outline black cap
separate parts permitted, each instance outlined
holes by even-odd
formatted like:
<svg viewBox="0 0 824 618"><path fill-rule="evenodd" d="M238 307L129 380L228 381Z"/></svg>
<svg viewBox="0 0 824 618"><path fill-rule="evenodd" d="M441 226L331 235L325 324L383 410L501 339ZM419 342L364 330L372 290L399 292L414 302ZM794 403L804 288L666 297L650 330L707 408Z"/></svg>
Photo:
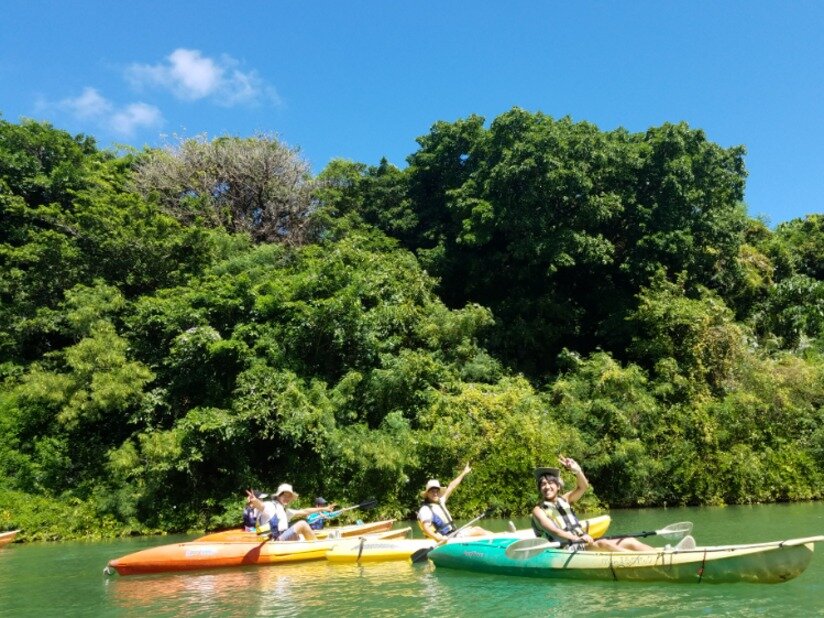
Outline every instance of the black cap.
<svg viewBox="0 0 824 618"><path fill-rule="evenodd" d="M548 476L556 482L561 491L564 487L564 483L561 477L561 473L559 468L551 467L539 467L534 470L534 474L538 491L540 492L542 477Z"/></svg>
<svg viewBox="0 0 824 618"><path fill-rule="evenodd" d="M315 500L315 506L325 506L327 505L327 501L322 497L317 497Z"/></svg>

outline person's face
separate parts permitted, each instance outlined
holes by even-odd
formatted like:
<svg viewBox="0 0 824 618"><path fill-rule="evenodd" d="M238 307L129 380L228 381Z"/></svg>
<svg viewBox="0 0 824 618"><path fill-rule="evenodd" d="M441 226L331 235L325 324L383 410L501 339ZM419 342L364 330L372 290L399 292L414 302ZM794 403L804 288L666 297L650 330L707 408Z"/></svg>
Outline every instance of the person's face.
<svg viewBox="0 0 824 618"><path fill-rule="evenodd" d="M544 499L551 500L558 496L559 486L555 480L548 476L543 476L540 481L539 487Z"/></svg>
<svg viewBox="0 0 824 618"><path fill-rule="evenodd" d="M295 495L289 492L284 492L278 496L278 500L284 505L287 505L293 501L296 497Z"/></svg>
<svg viewBox="0 0 824 618"><path fill-rule="evenodd" d="M440 495L441 489L436 487L434 487L427 490L427 498L431 501L437 501Z"/></svg>

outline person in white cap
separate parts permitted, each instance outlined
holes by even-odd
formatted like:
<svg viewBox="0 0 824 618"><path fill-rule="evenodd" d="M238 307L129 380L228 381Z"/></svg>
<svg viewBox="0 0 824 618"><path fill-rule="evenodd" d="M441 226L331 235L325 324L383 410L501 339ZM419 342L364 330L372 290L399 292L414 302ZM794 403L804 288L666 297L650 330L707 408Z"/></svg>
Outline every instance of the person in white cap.
<svg viewBox="0 0 824 618"><path fill-rule="evenodd" d="M293 510L286 507L299 496L288 483L283 483L276 489L274 501L263 501L254 494L251 490L247 490L247 494L250 504L260 512L258 520L259 524L268 524L271 539L275 541L284 541L315 540L317 537L306 521L302 520L296 522L290 526L289 519L295 517L304 517L311 514L332 508L336 505Z"/></svg>
<svg viewBox="0 0 824 618"><path fill-rule="evenodd" d="M419 525L426 536L438 542L444 541L449 535L457 530L450 513L446 507L446 500L471 470L471 467L467 464L462 472L449 483L444 491L437 479L430 479L421 495L423 501L418 512L418 519ZM479 536L489 534L485 529L475 526L461 532L461 536Z"/></svg>

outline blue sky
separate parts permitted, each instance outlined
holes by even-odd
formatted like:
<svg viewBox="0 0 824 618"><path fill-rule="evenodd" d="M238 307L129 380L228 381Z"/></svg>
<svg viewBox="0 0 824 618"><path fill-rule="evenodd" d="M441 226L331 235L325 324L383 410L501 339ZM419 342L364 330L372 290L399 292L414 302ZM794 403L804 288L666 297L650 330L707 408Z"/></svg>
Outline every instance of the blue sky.
<svg viewBox="0 0 824 618"><path fill-rule="evenodd" d="M615 0L611 2L436 1L227 1L4 0L0 32L0 114L12 123L26 117L49 121L61 129L94 135L101 144L159 145L171 136L273 133L302 152L317 173L335 156L376 165L383 156L401 167L434 122L480 114L490 121L513 106L592 123L607 131L621 126L635 133L666 122L685 121L722 146L745 145L748 173L746 200L750 216L764 216L771 225L824 210L824 2Z"/></svg>

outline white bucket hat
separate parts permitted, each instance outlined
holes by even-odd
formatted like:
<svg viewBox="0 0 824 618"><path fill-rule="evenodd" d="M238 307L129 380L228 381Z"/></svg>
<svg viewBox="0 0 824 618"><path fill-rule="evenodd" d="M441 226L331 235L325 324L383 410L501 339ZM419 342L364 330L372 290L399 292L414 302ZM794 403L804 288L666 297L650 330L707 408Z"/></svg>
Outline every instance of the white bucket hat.
<svg viewBox="0 0 824 618"><path fill-rule="evenodd" d="M279 485L276 491L275 495L279 497L282 493L287 492L292 494L297 497L298 495L293 489L291 485L287 483L282 483L284 484Z"/></svg>
<svg viewBox="0 0 824 618"><path fill-rule="evenodd" d="M427 482L426 487L426 491L428 491L433 488L441 488L441 486L438 480L436 479L431 479Z"/></svg>

